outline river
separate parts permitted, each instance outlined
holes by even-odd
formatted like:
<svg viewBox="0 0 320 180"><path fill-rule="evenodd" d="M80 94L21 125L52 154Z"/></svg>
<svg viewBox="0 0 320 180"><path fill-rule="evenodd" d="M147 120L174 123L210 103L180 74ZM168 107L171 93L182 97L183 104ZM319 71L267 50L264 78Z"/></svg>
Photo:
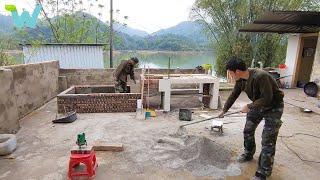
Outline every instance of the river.
<svg viewBox="0 0 320 180"><path fill-rule="evenodd" d="M138 58L140 62L139 63L140 68L146 67L153 68L168 68L169 57L171 60L171 69L178 68L194 68L197 66L205 64L210 64L214 65L215 60L214 53L210 51L204 51L200 52L196 51L177 51L179 52L171 51L115 51L113 56L114 60L114 68L123 60L128 59L133 56ZM109 58L109 53L104 53L104 63L106 68L108 68L110 63Z"/></svg>
<svg viewBox="0 0 320 180"><path fill-rule="evenodd" d="M200 65L206 64L210 64L214 65L215 61L215 57L213 51L200 51L202 52L196 51L115 51L113 56L114 60L114 67L117 67L121 61L121 60L125 60L131 57L138 57L139 61L140 61L139 66L141 68L145 67L148 68L160 68L167 69L168 65L169 57L171 60L171 69L180 68L190 68L192 69ZM9 54L13 57L13 64L23 64L23 55L21 51ZM105 51L104 56L104 67L109 68L110 61L109 60L109 53Z"/></svg>

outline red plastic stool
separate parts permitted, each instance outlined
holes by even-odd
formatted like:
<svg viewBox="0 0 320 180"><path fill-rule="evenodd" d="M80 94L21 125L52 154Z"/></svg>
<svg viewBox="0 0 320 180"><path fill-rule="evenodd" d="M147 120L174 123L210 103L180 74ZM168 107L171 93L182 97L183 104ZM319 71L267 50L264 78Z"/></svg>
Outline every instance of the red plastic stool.
<svg viewBox="0 0 320 180"><path fill-rule="evenodd" d="M71 180L76 177L85 176L86 176L90 179L94 177L96 173L97 164L96 157L94 150L88 150L82 151L84 150L80 150L78 151L71 151L71 154L69 164L68 176L70 180ZM82 163L86 166L85 171L75 171L75 167L79 165Z"/></svg>

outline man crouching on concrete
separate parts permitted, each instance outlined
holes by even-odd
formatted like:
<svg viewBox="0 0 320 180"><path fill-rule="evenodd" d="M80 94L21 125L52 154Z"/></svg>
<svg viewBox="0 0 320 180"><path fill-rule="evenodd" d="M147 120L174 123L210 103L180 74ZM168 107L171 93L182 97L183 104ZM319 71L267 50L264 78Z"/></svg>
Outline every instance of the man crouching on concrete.
<svg viewBox="0 0 320 180"><path fill-rule="evenodd" d="M284 95L282 91L280 91L274 78L268 72L258 69L247 69L246 64L240 58L232 58L227 62L226 68L228 72L236 81L233 91L227 100L222 111L219 116L222 118L240 95L241 91L245 91L247 95L253 102L242 107L241 112L246 113L246 122L243 133L244 135L244 152L237 158L238 162L244 162L252 160L256 149L255 139L254 135L257 127L263 118L265 122L262 135L262 149L259 158L257 171L252 179L257 179L255 180L264 179L271 175L274 161L274 158L278 133L282 123L281 118L284 106L283 99Z"/></svg>
<svg viewBox="0 0 320 180"><path fill-rule="evenodd" d="M135 85L136 83L134 75L134 69L135 65L139 63L139 62L138 58L134 57L133 57L128 60L122 60L120 64L116 69L114 73L115 83L115 91L121 93L129 93L129 91L127 87L127 76L130 75L130 78L134 81Z"/></svg>

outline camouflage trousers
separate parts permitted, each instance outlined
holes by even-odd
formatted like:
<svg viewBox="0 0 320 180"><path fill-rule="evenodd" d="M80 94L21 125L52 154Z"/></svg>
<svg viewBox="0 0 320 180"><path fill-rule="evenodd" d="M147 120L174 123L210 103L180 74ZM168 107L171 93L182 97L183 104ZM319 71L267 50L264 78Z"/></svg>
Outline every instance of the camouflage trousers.
<svg viewBox="0 0 320 180"><path fill-rule="evenodd" d="M129 91L127 87L127 82L120 80L116 80L115 87L115 92L120 93L128 93Z"/></svg>
<svg viewBox="0 0 320 180"><path fill-rule="evenodd" d="M244 142L245 154L249 156L253 156L255 152L256 148L255 139L254 134L257 127L263 118L265 122L263 129L262 138L262 149L259 158L257 172L266 176L271 176L274 161L274 157L276 148L276 143L279 130L282 124L281 117L283 113L283 108L284 106L282 102L281 104L271 109L264 111L251 109L247 114L245 127L243 132L244 136Z"/></svg>

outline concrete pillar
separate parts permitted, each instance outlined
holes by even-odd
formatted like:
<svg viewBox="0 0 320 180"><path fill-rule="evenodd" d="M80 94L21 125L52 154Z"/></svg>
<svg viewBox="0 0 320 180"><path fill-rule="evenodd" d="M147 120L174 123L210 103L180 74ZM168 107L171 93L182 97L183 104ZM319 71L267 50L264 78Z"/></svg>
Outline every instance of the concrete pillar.
<svg viewBox="0 0 320 180"><path fill-rule="evenodd" d="M211 95L209 107L212 109L218 109L219 93L219 80L217 80L214 84L210 84L210 97Z"/></svg>
<svg viewBox="0 0 320 180"><path fill-rule="evenodd" d="M159 90L160 92L164 92L164 94L162 98L161 97L162 101L161 103L163 106L164 111L168 112L170 111L171 93L171 84L170 79L160 79L159 82Z"/></svg>

